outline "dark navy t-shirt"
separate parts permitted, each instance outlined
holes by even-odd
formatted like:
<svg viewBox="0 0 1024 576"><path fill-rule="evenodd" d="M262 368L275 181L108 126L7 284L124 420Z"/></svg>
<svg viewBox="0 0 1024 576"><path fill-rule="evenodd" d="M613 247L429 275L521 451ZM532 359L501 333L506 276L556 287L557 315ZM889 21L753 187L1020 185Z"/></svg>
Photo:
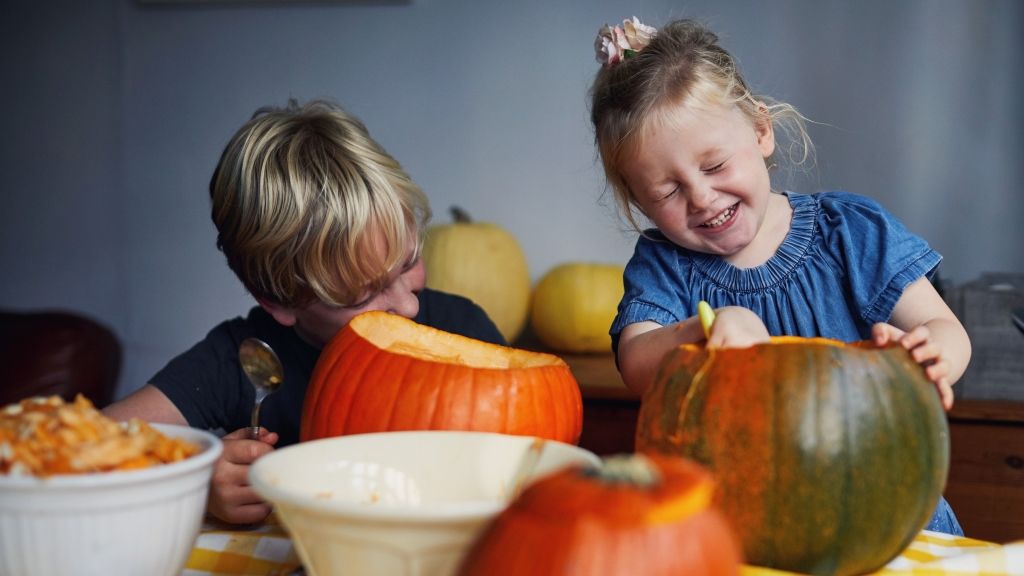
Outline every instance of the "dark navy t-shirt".
<svg viewBox="0 0 1024 576"><path fill-rule="evenodd" d="M238 317L221 323L208 333L204 339L171 361L149 381L165 394L181 412L192 427L217 431L230 432L249 425L255 392L241 368L238 356L239 345L245 338L256 337L268 343L278 355L285 369L284 385L265 400L261 408L260 424L269 430L280 434L279 447L297 443L305 393L320 351L300 338L292 328L280 325L262 308L254 307L245 318ZM442 330L497 344L505 344L503 337L484 311L473 302L460 296L424 289L419 293L420 307L414 321Z"/></svg>

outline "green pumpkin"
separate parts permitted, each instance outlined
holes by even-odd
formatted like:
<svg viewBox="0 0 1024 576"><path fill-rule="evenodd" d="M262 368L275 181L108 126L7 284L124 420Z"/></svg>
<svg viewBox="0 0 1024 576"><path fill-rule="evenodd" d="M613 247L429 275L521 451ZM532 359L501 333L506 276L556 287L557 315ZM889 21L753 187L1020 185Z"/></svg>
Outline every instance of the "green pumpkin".
<svg viewBox="0 0 1024 576"><path fill-rule="evenodd" d="M949 464L949 435L945 416L936 389L907 351L900 347L874 348L868 343L845 345L837 341L785 337L745 349L708 349L690 344L668 352L660 367L655 383L642 397L636 440L638 451L681 455L700 462L710 469L718 482L720 506L739 534L748 564L813 574L858 574L877 570L901 552L930 519L944 488Z"/></svg>

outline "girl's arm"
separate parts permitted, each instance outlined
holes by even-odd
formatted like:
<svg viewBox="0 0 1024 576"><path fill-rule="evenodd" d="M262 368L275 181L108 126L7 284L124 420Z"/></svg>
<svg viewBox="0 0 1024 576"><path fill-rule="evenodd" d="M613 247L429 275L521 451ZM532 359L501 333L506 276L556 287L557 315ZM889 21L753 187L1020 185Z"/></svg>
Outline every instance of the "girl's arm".
<svg viewBox="0 0 1024 576"><path fill-rule="evenodd" d="M874 326L872 335L877 346L897 342L910 351L914 359L923 366L928 377L938 388L944 405L947 410L952 407L953 395L951 387L962 375L966 369L971 355L971 344L966 331L955 315L927 279L922 277L908 286L895 306L889 323L879 323Z"/></svg>
<svg viewBox="0 0 1024 576"><path fill-rule="evenodd" d="M661 361L667 352L682 344L704 341L704 334L697 315L675 324L664 326L648 321L627 325L620 334L618 356L620 374L627 387L641 394L652 384ZM710 347L743 347L767 341L769 337L767 330L759 317L747 308L731 306L716 310L716 318L707 342Z"/></svg>

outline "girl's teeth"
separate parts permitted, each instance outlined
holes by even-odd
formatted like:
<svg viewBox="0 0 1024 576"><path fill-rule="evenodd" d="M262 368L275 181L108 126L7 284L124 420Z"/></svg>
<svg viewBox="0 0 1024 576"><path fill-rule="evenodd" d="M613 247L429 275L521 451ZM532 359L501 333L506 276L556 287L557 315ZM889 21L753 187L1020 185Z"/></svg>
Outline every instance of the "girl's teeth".
<svg viewBox="0 0 1024 576"><path fill-rule="evenodd" d="M704 223L702 226L707 227L715 227L720 226L729 220L734 213L736 209L735 204L723 212L717 217Z"/></svg>

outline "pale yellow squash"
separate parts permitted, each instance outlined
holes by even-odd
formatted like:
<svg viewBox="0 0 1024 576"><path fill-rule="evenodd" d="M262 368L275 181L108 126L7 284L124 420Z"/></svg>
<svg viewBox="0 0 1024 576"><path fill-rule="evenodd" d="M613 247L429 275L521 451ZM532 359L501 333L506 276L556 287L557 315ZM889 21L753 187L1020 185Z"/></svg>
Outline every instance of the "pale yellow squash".
<svg viewBox="0 0 1024 576"><path fill-rule="evenodd" d="M513 342L525 326L529 311L530 279L526 258L519 243L511 233L496 224L471 221L460 209L452 208L454 222L428 228L422 253L427 276L426 285L433 289L467 297L483 307L509 344Z"/></svg>
<svg viewBox="0 0 1024 576"><path fill-rule="evenodd" d="M576 353L602 353L611 351L611 340L608 332L623 294L623 267L619 265L591 263L566 263L551 269L539 282L534 290L531 314L531 326L538 339L552 350Z"/></svg>

